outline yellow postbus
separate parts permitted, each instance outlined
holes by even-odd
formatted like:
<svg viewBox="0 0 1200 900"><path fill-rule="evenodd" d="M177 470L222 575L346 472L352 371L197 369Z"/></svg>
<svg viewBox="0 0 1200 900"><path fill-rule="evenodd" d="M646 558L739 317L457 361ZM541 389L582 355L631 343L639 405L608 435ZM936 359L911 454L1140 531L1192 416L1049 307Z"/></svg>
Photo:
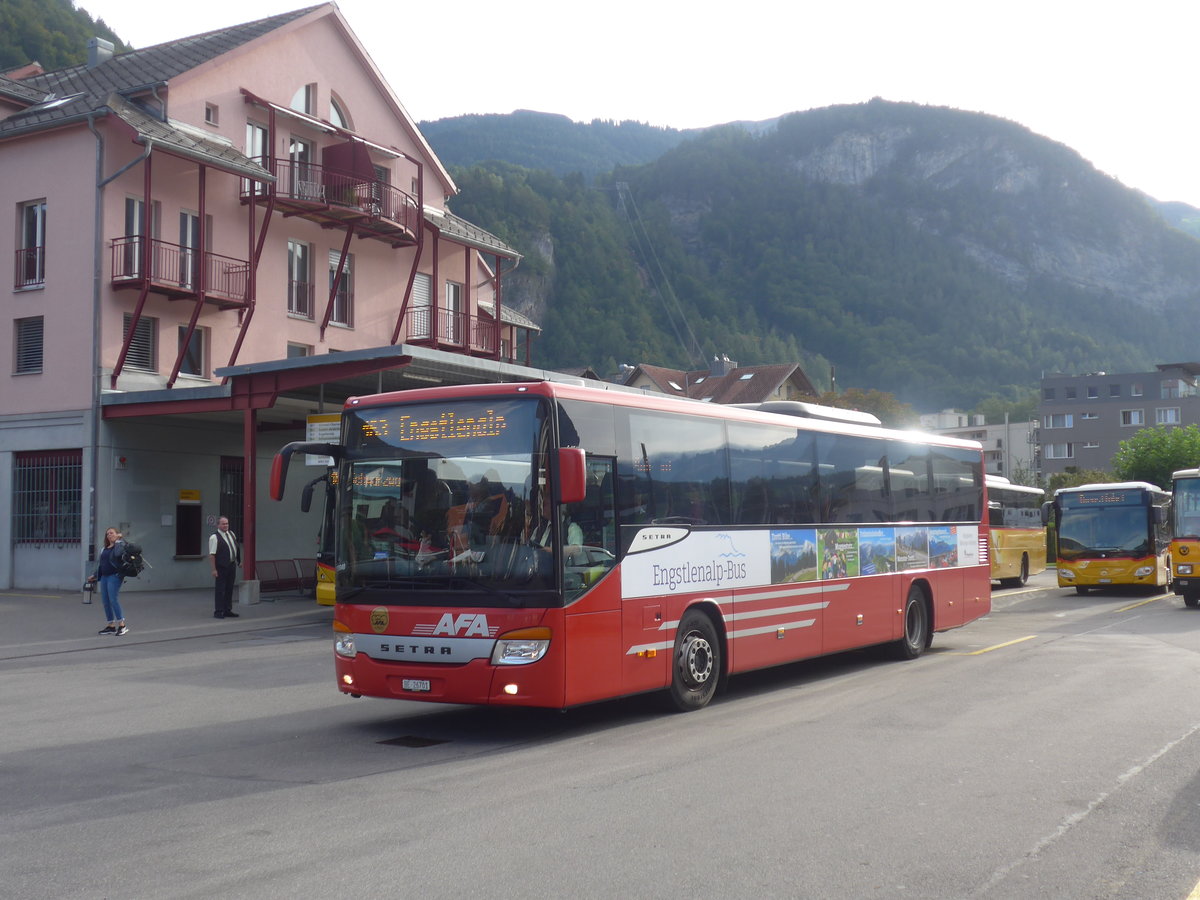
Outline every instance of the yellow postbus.
<svg viewBox="0 0 1200 900"><path fill-rule="evenodd" d="M1041 506L1045 495L1042 489L1012 483L1002 476L988 475L986 481L990 530L989 549L991 579L1006 587L1018 587L1024 585L1030 576L1046 570L1047 560L1046 529L1041 520Z"/></svg>
<svg viewBox="0 0 1200 900"><path fill-rule="evenodd" d="M1171 536L1170 504L1172 494L1144 481L1084 485L1056 490L1053 500L1044 505L1043 521L1053 514L1056 523L1058 581L1059 587L1074 587L1077 593L1086 594L1090 589L1123 586L1168 587L1171 582L1170 556Z"/></svg>
<svg viewBox="0 0 1200 900"><path fill-rule="evenodd" d="M1171 545L1171 559L1174 593L1183 597L1186 607L1200 607L1200 469L1193 468L1173 472L1173 535Z"/></svg>

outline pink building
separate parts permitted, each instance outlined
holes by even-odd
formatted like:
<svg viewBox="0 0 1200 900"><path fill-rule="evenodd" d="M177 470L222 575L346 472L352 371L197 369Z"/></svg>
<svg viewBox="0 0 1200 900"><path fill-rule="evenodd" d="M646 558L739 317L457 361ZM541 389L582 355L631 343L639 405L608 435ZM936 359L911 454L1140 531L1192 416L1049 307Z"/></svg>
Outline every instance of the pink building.
<svg viewBox="0 0 1200 900"><path fill-rule="evenodd" d="M77 589L106 525L116 525L143 546L152 568L128 588L197 587L211 582L204 558L212 522L227 514L255 560L312 556L318 522L290 505L268 504L257 472L283 442L303 438L310 415L335 412L347 396L422 384L542 377L527 367L534 323L503 306L503 278L520 260L513 248L446 209L457 188L336 7L325 4L114 56L104 41L92 41L87 65L50 73L28 66L0 80L0 229L0 245L13 249L13 272L0 355L0 587Z"/></svg>

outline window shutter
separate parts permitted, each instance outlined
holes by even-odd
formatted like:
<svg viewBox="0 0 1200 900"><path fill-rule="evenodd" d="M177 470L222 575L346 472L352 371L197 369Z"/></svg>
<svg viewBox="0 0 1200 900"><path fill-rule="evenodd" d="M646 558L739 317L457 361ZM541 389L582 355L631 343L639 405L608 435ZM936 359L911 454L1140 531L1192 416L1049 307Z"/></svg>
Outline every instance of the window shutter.
<svg viewBox="0 0 1200 900"><path fill-rule="evenodd" d="M132 339L126 359L126 367L148 371L157 371L156 334L156 320L149 317L143 317L138 320L137 327ZM129 313L124 315L124 326L126 335L128 335L132 317Z"/></svg>
<svg viewBox="0 0 1200 900"><path fill-rule="evenodd" d="M44 318L40 316L16 320L16 349L15 374L40 373L43 367L43 346Z"/></svg>

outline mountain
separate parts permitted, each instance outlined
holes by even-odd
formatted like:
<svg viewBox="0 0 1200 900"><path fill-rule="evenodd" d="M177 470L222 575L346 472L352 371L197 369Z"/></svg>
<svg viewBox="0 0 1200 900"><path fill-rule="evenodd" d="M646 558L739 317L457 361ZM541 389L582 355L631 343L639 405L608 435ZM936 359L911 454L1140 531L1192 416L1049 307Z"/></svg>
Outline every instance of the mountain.
<svg viewBox="0 0 1200 900"><path fill-rule="evenodd" d="M0 74L35 61L48 71L87 62L87 40L97 36L113 42L117 53L130 49L108 27L102 19L93 20L86 10L75 8L71 0L0 0Z"/></svg>
<svg viewBox="0 0 1200 900"><path fill-rule="evenodd" d="M526 255L519 269L506 279L506 300L544 324L537 361L553 368L590 364L603 372L619 361L689 366L723 352L744 364L799 360L819 385L836 366L838 386L886 389L919 408L970 407L986 396L1026 397L1044 371L1144 371L1163 361L1195 358L1195 347L1174 323L1194 310L1200 295L1200 241L1167 223L1149 199L1101 173L1071 149L992 115L878 100L793 114L762 130L728 125L685 137L651 162L618 166L592 182L496 161L454 170L463 192L452 202L457 212L496 232Z"/></svg>
<svg viewBox="0 0 1200 900"><path fill-rule="evenodd" d="M652 126L632 121L593 120L589 123L576 123L561 115L522 110L508 114L478 114L421 122L418 126L443 163L449 166L465 166L495 160L535 169L546 169L560 176L578 172L589 178L612 171L617 165L635 165L650 162L685 139L690 132Z"/></svg>

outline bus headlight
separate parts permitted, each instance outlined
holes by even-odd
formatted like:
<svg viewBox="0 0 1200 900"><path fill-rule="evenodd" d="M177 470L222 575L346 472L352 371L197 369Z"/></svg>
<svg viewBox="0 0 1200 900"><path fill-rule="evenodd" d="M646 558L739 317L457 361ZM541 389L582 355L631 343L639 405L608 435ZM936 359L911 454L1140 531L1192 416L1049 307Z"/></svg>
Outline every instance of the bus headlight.
<svg viewBox="0 0 1200 900"><path fill-rule="evenodd" d="M1070 580L1075 578L1075 574L1073 570L1063 568L1059 568L1059 576L1065 579Z"/></svg>
<svg viewBox="0 0 1200 900"><path fill-rule="evenodd" d="M1142 566L1137 569L1134 574L1137 577L1146 577L1154 573L1154 567L1150 566Z"/></svg>
<svg viewBox="0 0 1200 900"><path fill-rule="evenodd" d="M357 654L354 637L349 628L338 620L333 621L333 627L335 634L335 644L334 648L337 655L348 658L352 658Z"/></svg>
<svg viewBox="0 0 1200 900"><path fill-rule="evenodd" d="M491 660L493 665L526 665L540 660L548 650L551 636L550 628L543 627L534 627L509 632L503 635L496 641Z"/></svg>
<svg viewBox="0 0 1200 900"><path fill-rule="evenodd" d="M1192 564L1178 564L1176 568L1177 574L1182 575L1191 575L1193 572Z"/></svg>

